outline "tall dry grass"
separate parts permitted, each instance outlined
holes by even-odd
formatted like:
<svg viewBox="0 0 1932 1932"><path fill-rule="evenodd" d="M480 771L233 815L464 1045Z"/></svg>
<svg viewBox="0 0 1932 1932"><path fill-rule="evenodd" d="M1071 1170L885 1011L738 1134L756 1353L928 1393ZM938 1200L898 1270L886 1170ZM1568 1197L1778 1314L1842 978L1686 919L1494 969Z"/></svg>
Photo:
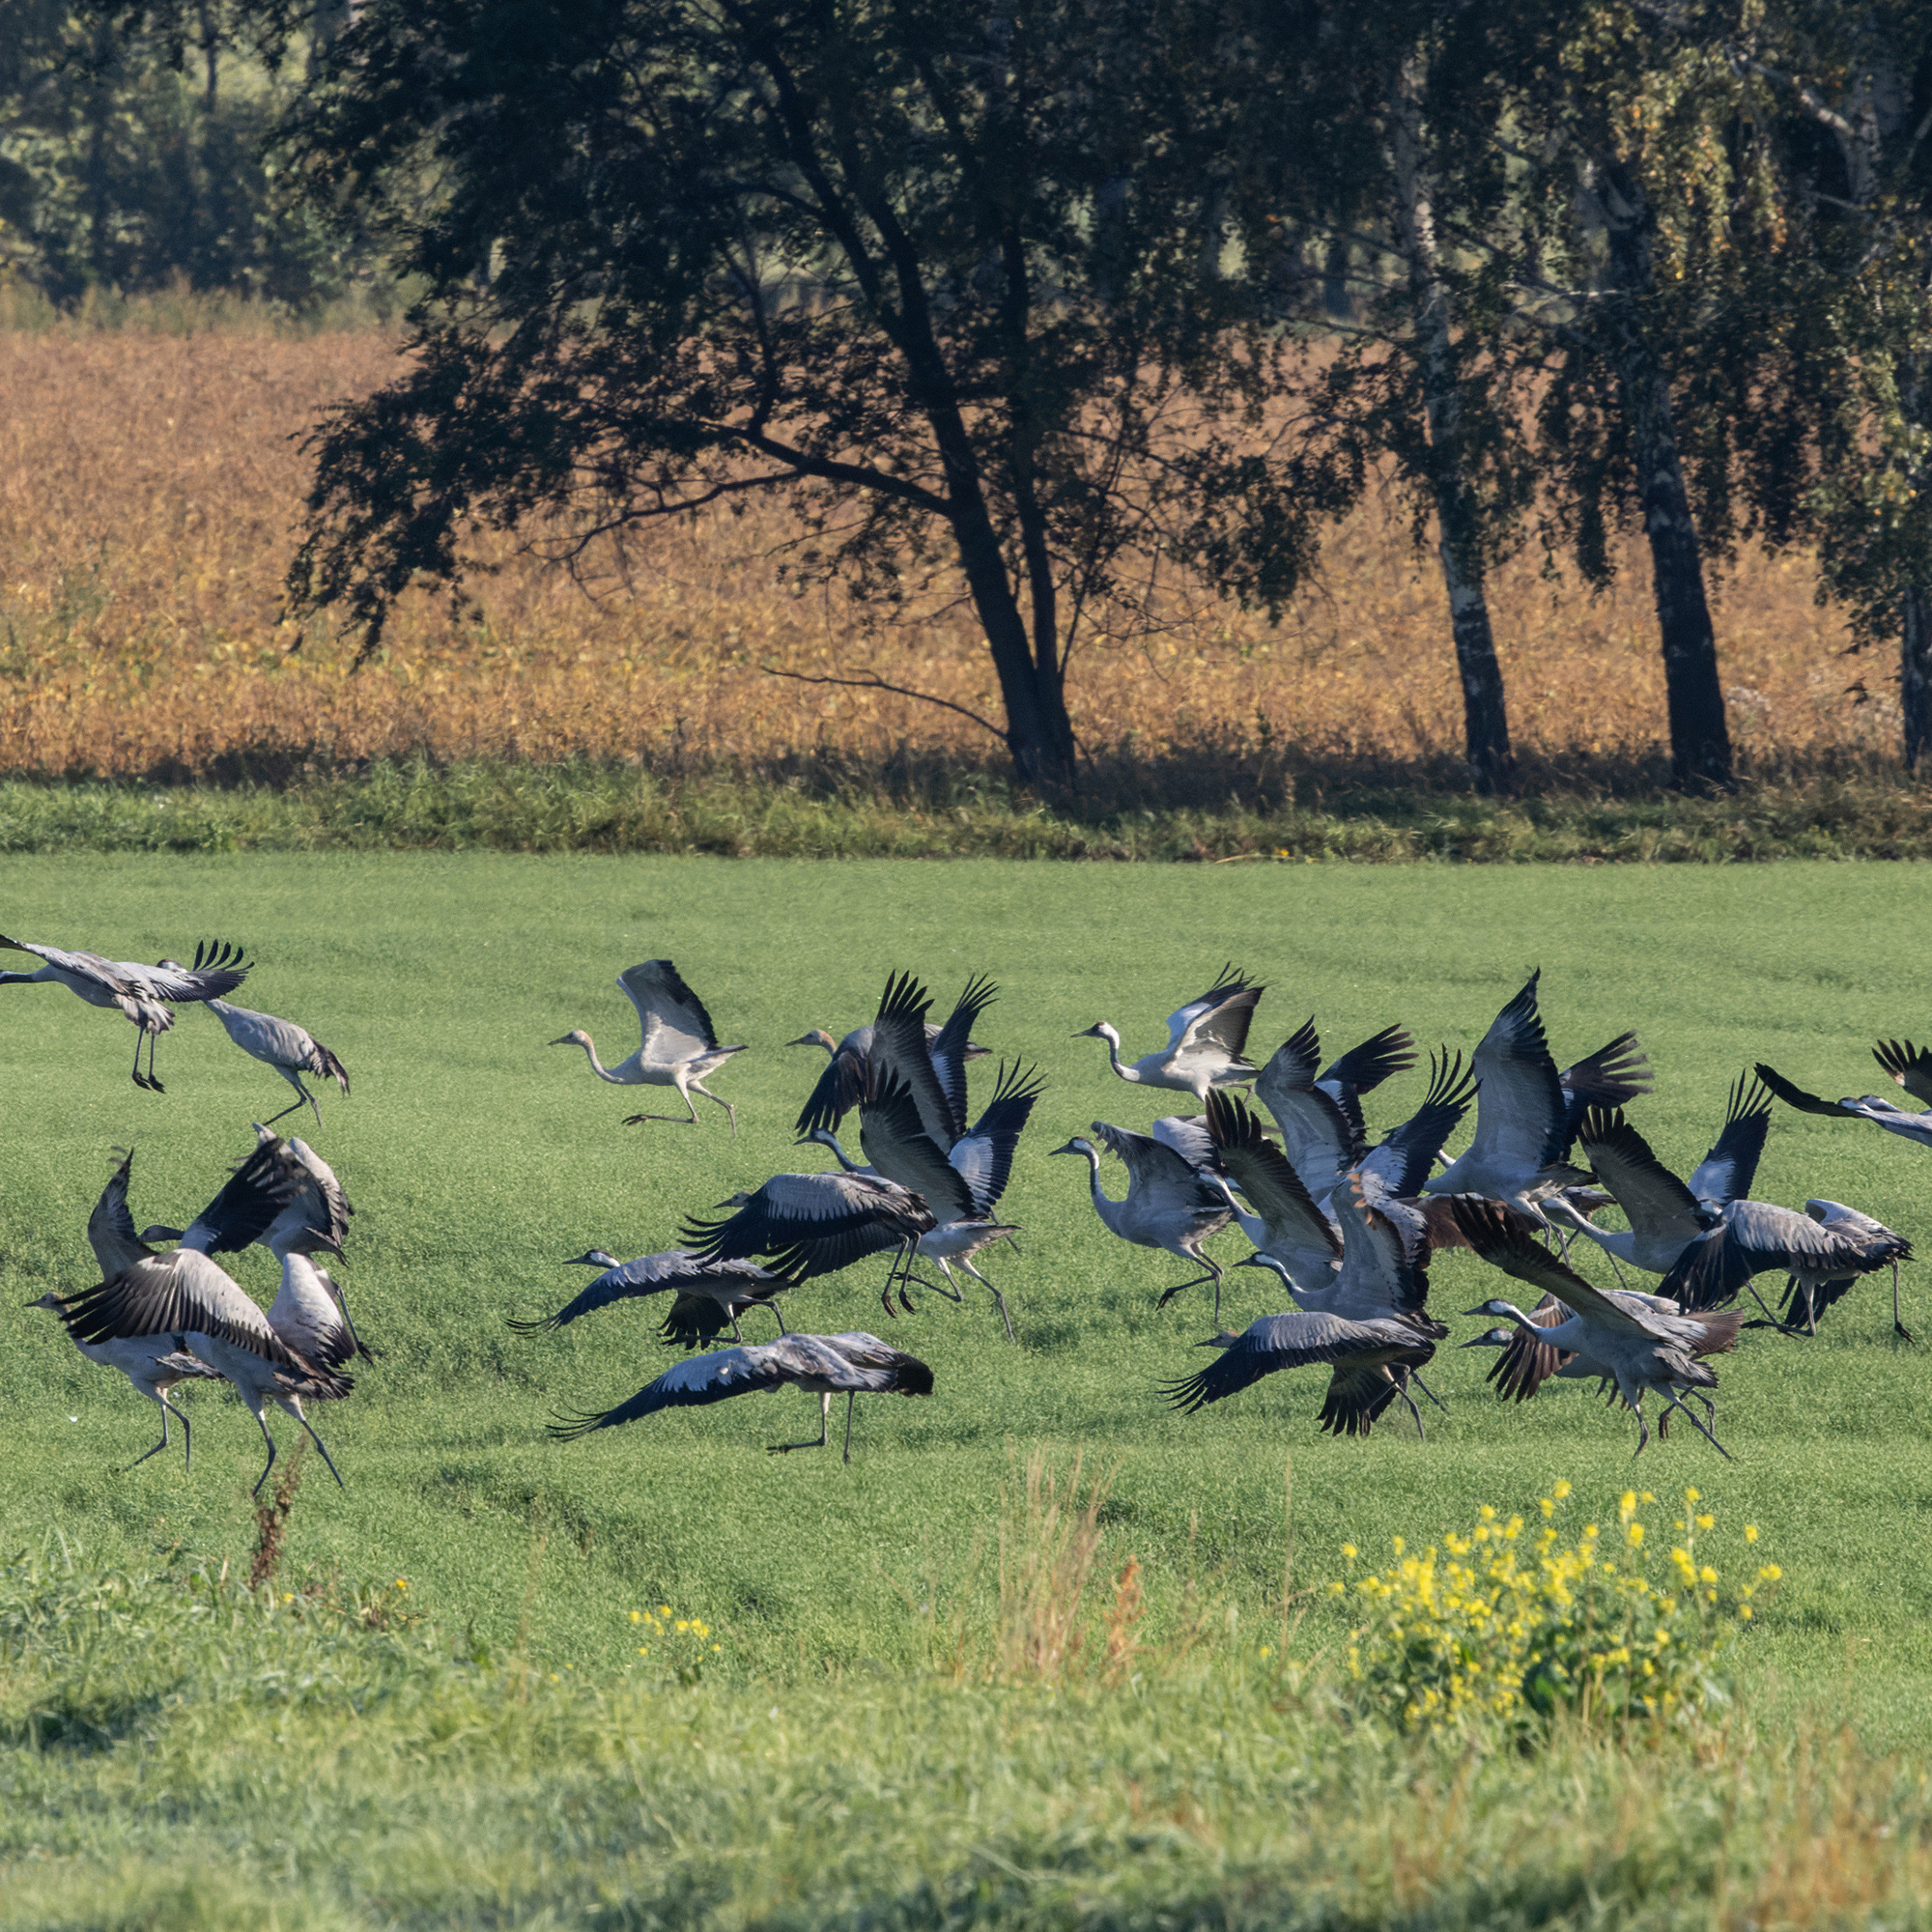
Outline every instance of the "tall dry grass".
<svg viewBox="0 0 1932 1932"><path fill-rule="evenodd" d="M975 760L998 749L967 720L900 696L785 681L769 668L819 676L876 670L983 714L998 712L990 666L972 623L955 611L916 629L875 631L837 596L790 594L772 554L788 531L779 507L661 535L596 597L497 541L467 615L424 596L396 615L385 659L352 676L354 639L281 622L278 603L306 477L299 437L329 400L368 392L393 369L393 343L375 330L310 335L49 330L0 338L0 772L207 778L408 755L767 762L811 752L873 763L892 749ZM1462 725L1438 578L1410 549L1400 506L1378 499L1333 534L1324 582L1275 626L1206 597L1145 644L1084 649L1072 665L1071 705L1085 746L1145 759L1199 752L1424 764L1455 756ZM1654 757L1663 736L1664 696L1642 561L1633 554L1613 591L1597 599L1523 561L1501 572L1492 603L1519 747L1556 765ZM1814 608L1809 560L1749 554L1717 585L1719 642L1734 732L1747 757L1889 754L1897 739L1897 708L1880 675L1861 702L1834 617Z"/></svg>

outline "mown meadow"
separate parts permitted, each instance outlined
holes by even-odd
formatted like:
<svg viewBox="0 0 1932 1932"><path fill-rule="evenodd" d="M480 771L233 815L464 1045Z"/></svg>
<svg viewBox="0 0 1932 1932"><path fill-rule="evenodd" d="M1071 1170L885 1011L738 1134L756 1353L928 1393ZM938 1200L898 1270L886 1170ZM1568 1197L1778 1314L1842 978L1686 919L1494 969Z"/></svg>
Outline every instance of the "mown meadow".
<svg viewBox="0 0 1932 1932"><path fill-rule="evenodd" d="M1426 1045L1470 1046L1535 965L1559 1062L1635 1026L1658 1078L1633 1118L1680 1169L1709 1146L1736 1071L1760 1057L1824 1093L1869 1091L1872 1038L1914 1032L1930 994L1917 868L1798 865L1731 869L930 867L586 857L164 855L6 860L6 930L153 959L231 934L259 961L245 996L312 1026L355 1076L317 1138L358 1208L346 1272L359 1326L383 1353L347 1403L315 1412L349 1488L306 1458L269 1568L249 1490L262 1462L252 1422L223 1395L190 1397L197 1445L122 1471L154 1438L152 1406L79 1357L33 1297L91 1281L82 1228L118 1146L133 1146L137 1220L191 1214L287 1092L192 1011L160 1046L161 1097L128 1083L131 1030L51 987L0 987L0 1077L10 1103L0 1179L0 1924L1314 1923L1905 1923L1923 1912L1931 1828L1924 1742L1932 1712L1922 1346L1894 1345L1883 1288L1862 1288L1813 1343L1753 1333L1719 1368L1723 1461L1687 1431L1632 1461L1634 1429L1571 1387L1506 1409L1482 1385L1488 1356L1443 1350L1432 1378L1448 1411L1350 1443L1317 1435L1315 1378L1282 1378L1193 1418L1166 1411L1154 1385L1193 1367L1211 1321L1205 1291L1154 1309L1178 1265L1103 1234L1076 1162L1046 1151L1097 1117L1143 1127L1163 1105L1113 1080L1082 1026L1110 1017L1139 1052L1227 957L1268 980L1253 1038L1264 1053L1313 1011L1332 1051L1395 1019ZM787 1320L814 1329L874 1328L933 1364L935 1396L861 1403L853 1456L764 1453L812 1431L810 1398L747 1398L555 1445L546 1418L623 1398L664 1365L648 1307L618 1308L542 1340L510 1332L582 1285L568 1256L668 1246L682 1216L795 1165L789 1125L820 1063L784 1039L867 1019L893 968L919 971L944 1005L976 969L1003 987L978 1037L1048 1081L1007 1200L1023 1251L992 1258L1021 1328L1011 1348L984 1300L885 1320L873 1266L794 1294ZM1731 1697L1681 1731L1567 1723L1528 1753L1484 1732L1408 1739L1348 1699L1344 1545L1375 1563L1469 1526L1485 1504L1528 1517L1565 1480L1564 1528L1615 1523L1629 1487L1663 1542L1690 1485L1725 1577L1770 1558L1783 1573L1721 1662ZM635 1043L617 969L669 954L746 1052L721 1077L743 1129L621 1126L638 1102L545 1041L582 1025L611 1063ZM1845 1199L1918 1236L1921 1152L1871 1128L1779 1114L1755 1192ZM1431 1307L1450 1321L1498 1286L1465 1254L1435 1263ZM1375 1096L1377 1126L1406 1115L1419 1072ZM1270 1304L1244 1271L1226 1313L1236 1325ZM257 1251L235 1271L266 1297L273 1268ZM1932 1341L1909 1265L1906 1321Z"/></svg>

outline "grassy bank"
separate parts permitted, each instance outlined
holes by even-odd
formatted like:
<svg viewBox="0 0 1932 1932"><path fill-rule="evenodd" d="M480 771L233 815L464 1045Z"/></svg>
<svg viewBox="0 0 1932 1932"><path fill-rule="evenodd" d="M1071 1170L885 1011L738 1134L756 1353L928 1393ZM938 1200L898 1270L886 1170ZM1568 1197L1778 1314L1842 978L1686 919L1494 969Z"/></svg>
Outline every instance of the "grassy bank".
<svg viewBox="0 0 1932 1932"><path fill-rule="evenodd" d="M376 1627L350 1605L298 1603L194 1575L129 1577L54 1555L0 1577L0 1926L17 1928L679 1927L1746 1927L1915 1926L1932 1919L1932 1797L1921 1766L1871 1757L1841 1732L1735 1714L1678 1737L1565 1731L1527 1756L1477 1732L1410 1741L1350 1715L1323 1682L1219 1653L1116 1689L860 1676L800 1684L582 1678L472 1657L432 1626ZM24 1664L17 1637L29 1627L40 1638Z"/></svg>
<svg viewBox="0 0 1932 1932"><path fill-rule="evenodd" d="M1120 861L1660 864L1932 858L1932 786L1860 768L1759 778L1725 798L1689 799L1639 782L1548 789L1537 797L1491 800L1425 777L1365 783L1314 779L1296 784L1238 785L1220 804L1174 802L1205 790L1198 779L1114 765L1079 800L1051 806L1015 794L997 774L944 763L898 771L807 759L786 770L660 773L617 763L379 762L359 772L223 784L0 782L0 853L403 850L695 854L779 858L1006 858Z"/></svg>

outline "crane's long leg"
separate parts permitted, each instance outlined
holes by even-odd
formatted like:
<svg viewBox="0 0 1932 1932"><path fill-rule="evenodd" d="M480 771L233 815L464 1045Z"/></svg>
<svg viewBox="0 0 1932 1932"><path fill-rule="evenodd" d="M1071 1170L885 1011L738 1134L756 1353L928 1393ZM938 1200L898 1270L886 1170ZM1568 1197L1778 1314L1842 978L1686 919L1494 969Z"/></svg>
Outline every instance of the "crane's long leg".
<svg viewBox="0 0 1932 1932"><path fill-rule="evenodd" d="M1633 1401L1626 1395L1626 1399L1639 1422L1639 1442L1633 1456L1640 1454L1648 1443L1650 1434L1647 1423L1640 1406L1642 1391L1639 1390L1636 1400Z"/></svg>
<svg viewBox="0 0 1932 1932"><path fill-rule="evenodd" d="M283 1076L294 1088L298 1096L295 1102L270 1118L262 1124L271 1125L289 1114L298 1112L305 1103L314 1113L319 1132L323 1123L318 1105L315 1099L302 1085L298 1077L278 1066L275 1070Z"/></svg>
<svg viewBox="0 0 1932 1932"><path fill-rule="evenodd" d="M1419 1373L1411 1369L1407 1378L1440 1410L1446 1414L1446 1406L1428 1385Z"/></svg>
<svg viewBox="0 0 1932 1932"><path fill-rule="evenodd" d="M1426 1440L1422 1418L1419 1409L1401 1382L1397 1381L1395 1385L1397 1393L1408 1407L1417 1427L1419 1440Z"/></svg>
<svg viewBox="0 0 1932 1932"><path fill-rule="evenodd" d="M848 1407L844 1437L843 1454L842 1460L844 1464L849 1465L850 1458L850 1445L853 1410L857 1392L848 1391Z"/></svg>
<svg viewBox="0 0 1932 1932"><path fill-rule="evenodd" d="M329 1471L338 1483L338 1488L346 1491L346 1485L335 1467L325 1443L298 1409L296 1417L317 1448Z"/></svg>
<svg viewBox="0 0 1932 1932"><path fill-rule="evenodd" d="M265 1408L256 1410L257 1419L268 1447L268 1461L251 1492L251 1497L258 1495L263 1483L273 1466L277 1455L276 1446L267 1424Z"/></svg>
<svg viewBox="0 0 1932 1932"><path fill-rule="evenodd" d="M1629 1292L1629 1283L1618 1264L1616 1257L1607 1248L1604 1251L1619 1283L1620 1287Z"/></svg>
<svg viewBox="0 0 1932 1932"><path fill-rule="evenodd" d="M165 1089L156 1076L155 1069L155 1056L157 1045L160 1030L156 1029L148 1036L149 1043L149 1066L147 1084L150 1090L156 1093L164 1093Z"/></svg>
<svg viewBox="0 0 1932 1932"><path fill-rule="evenodd" d="M1176 1296L1191 1287L1212 1283L1216 1290L1216 1322L1218 1326L1220 1270L1215 1269L1206 1255L1197 1258L1212 1271L1192 1277L1165 1291L1158 1298L1156 1306L1163 1307Z"/></svg>
<svg viewBox="0 0 1932 1932"><path fill-rule="evenodd" d="M1667 1389L1663 1392L1667 1410L1674 1407L1685 1416L1726 1460L1734 1460L1709 1428L1676 1395L1674 1391Z"/></svg>
<svg viewBox="0 0 1932 1932"><path fill-rule="evenodd" d="M733 1104L712 1093L702 1085L700 1080L694 1079L689 1082L690 1090L704 1096L726 1111L732 1136L737 1137L735 1110ZM685 1094L688 1106L690 1103L689 1094Z"/></svg>
<svg viewBox="0 0 1932 1932"><path fill-rule="evenodd" d="M698 1122L695 1106L683 1078L674 1077L671 1083L687 1106L689 1119L641 1113L625 1118L624 1124L640 1124L649 1122L661 1122L666 1123L697 1125ZM660 1081L650 1084L665 1084Z"/></svg>
<svg viewBox="0 0 1932 1932"><path fill-rule="evenodd" d="M1776 1324L1777 1319L1763 1298L1761 1294L1756 1289L1754 1281L1749 1284L1749 1291L1766 1316Z"/></svg>
<svg viewBox="0 0 1932 1932"><path fill-rule="evenodd" d="M1894 1317L1894 1332L1909 1343L1915 1340L1910 1331L1904 1327L1901 1317L1900 1304L1899 1263L1895 1257L1891 1262L1892 1283L1892 1294Z"/></svg>
<svg viewBox="0 0 1932 1932"><path fill-rule="evenodd" d="M143 1039L143 1034L137 1031L132 1068L130 1077L137 1088L146 1089L148 1084L142 1075L140 1069L140 1056Z"/></svg>
<svg viewBox="0 0 1932 1932"><path fill-rule="evenodd" d="M829 1412L832 1396L830 1391L821 1392L821 1436L815 1441L798 1442L768 1446L768 1454L782 1454L801 1449L829 1446Z"/></svg>
<svg viewBox="0 0 1932 1932"><path fill-rule="evenodd" d="M988 1288L998 1308L1009 1342L1017 1341L1011 1319L1002 1292L974 1265L970 1257L961 1257L960 1265L977 1280Z"/></svg>
<svg viewBox="0 0 1932 1932"><path fill-rule="evenodd" d="M185 1468L191 1460L191 1439L188 1421L185 1413L174 1409L166 1399L165 1393L156 1391L154 1398L162 1410L162 1433L159 1441L128 1466L122 1473L127 1473L169 1446L168 1416L173 1413L181 1422L185 1440Z"/></svg>

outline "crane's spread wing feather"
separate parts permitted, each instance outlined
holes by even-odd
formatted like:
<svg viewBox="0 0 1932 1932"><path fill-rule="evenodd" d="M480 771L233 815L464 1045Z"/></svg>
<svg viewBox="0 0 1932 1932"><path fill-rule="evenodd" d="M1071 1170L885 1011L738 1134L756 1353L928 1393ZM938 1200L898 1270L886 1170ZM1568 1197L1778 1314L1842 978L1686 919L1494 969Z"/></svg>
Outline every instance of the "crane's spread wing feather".
<svg viewBox="0 0 1932 1932"><path fill-rule="evenodd" d="M1565 1151L1590 1107L1615 1108L1654 1090L1648 1061L1634 1033L1627 1031L1559 1073L1558 1078L1565 1101Z"/></svg>
<svg viewBox="0 0 1932 1932"><path fill-rule="evenodd" d="M1473 1140L1464 1157L1481 1164L1505 1166L1517 1172L1538 1172L1562 1159L1566 1144L1566 1106L1557 1071L1548 1049L1537 1003L1538 973L1533 973L1521 991L1502 1009L1473 1055L1472 1069L1477 1085L1477 1121Z"/></svg>
<svg viewBox="0 0 1932 1932"><path fill-rule="evenodd" d="M1244 977L1224 966L1222 978L1209 992L1170 1014L1170 1057L1213 1050L1234 1063L1245 1065L1244 1049L1256 1004L1266 988L1247 983Z"/></svg>
<svg viewBox="0 0 1932 1932"><path fill-rule="evenodd" d="M1342 1227L1342 1266L1332 1290L1338 1301L1348 1307L1389 1316L1420 1317L1426 1307L1431 1246L1425 1214L1410 1204L1395 1200L1378 1178L1356 1169L1331 1198Z"/></svg>
<svg viewBox="0 0 1932 1932"><path fill-rule="evenodd" d="M1741 1073L1731 1089L1725 1122L1719 1136L1689 1180L1689 1192L1704 1207L1720 1209L1729 1201L1748 1195L1767 1139L1771 1114L1770 1100L1763 1084L1753 1073Z"/></svg>
<svg viewBox="0 0 1932 1932"><path fill-rule="evenodd" d="M1264 1138L1259 1121L1239 1099L1217 1090L1208 1094L1207 1120L1222 1167L1267 1227L1271 1236L1340 1259L1343 1251L1341 1238L1316 1204L1289 1160Z"/></svg>
<svg viewBox="0 0 1932 1932"><path fill-rule="evenodd" d="M130 1149L110 1178L90 1215L86 1236L103 1279L110 1279L155 1252L138 1237L128 1201L132 1153Z"/></svg>
<svg viewBox="0 0 1932 1932"><path fill-rule="evenodd" d="M867 1052L848 1039L837 1046L829 1063L817 1080L795 1123L795 1132L802 1138L821 1129L835 1131L846 1113L858 1105L864 1091L868 1061ZM870 1028L861 1030L869 1043Z"/></svg>
<svg viewBox="0 0 1932 1932"><path fill-rule="evenodd" d="M766 1346L751 1346L704 1353L674 1365L625 1402L606 1411L559 1419L548 1427L550 1435L560 1441L571 1440L599 1429L621 1426L667 1407L704 1406L753 1390L778 1388L786 1379L779 1360Z"/></svg>
<svg viewBox="0 0 1932 1932"><path fill-rule="evenodd" d="M1483 1261L1536 1288L1585 1319L1619 1332L1655 1337L1657 1330L1635 1311L1611 1299L1537 1244L1521 1218L1499 1204L1460 1196L1451 1204L1455 1218L1469 1244Z"/></svg>
<svg viewBox="0 0 1932 1932"><path fill-rule="evenodd" d="M872 1028L865 1093L885 1092L895 1082L906 1088L916 1111L919 1127L944 1159L963 1128L928 1047L926 1017L931 1005L929 993L908 973L889 978ZM960 1066L963 1093L963 1060Z"/></svg>
<svg viewBox="0 0 1932 1932"><path fill-rule="evenodd" d="M971 1218L978 1210L970 1183L924 1129L911 1090L887 1062L887 1057L875 1049L868 1071L867 1093L861 1104L861 1146L875 1172L921 1196L941 1223Z"/></svg>
<svg viewBox="0 0 1932 1932"><path fill-rule="evenodd" d="M1841 1102L1828 1100L1808 1093L1790 1082L1766 1064L1758 1063L1754 1068L1756 1075L1774 1095L1799 1111L1824 1116L1843 1116L1847 1111Z"/></svg>
<svg viewBox="0 0 1932 1932"><path fill-rule="evenodd" d="M1273 1117L1283 1135L1283 1151L1312 1196L1319 1200L1327 1195L1366 1151L1359 1128L1333 1094L1316 1085L1315 1068L1319 1060L1319 1041L1312 1019L1281 1045L1257 1076L1254 1093Z"/></svg>
<svg viewBox="0 0 1932 1932"><path fill-rule="evenodd" d="M571 1301L552 1315L532 1321L510 1320L507 1324L518 1333L534 1334L559 1328L598 1309L625 1299L647 1297L703 1280L721 1281L741 1292L746 1301L763 1298L760 1289L776 1293L785 1284L750 1260L705 1262L686 1249L672 1249L643 1256L600 1273ZM716 1296L704 1297L718 1306Z"/></svg>
<svg viewBox="0 0 1932 1932"><path fill-rule="evenodd" d="M1314 1082L1339 1098L1344 1092L1358 1095L1370 1092L1395 1074L1410 1069L1420 1056L1413 1037L1400 1025L1391 1025L1339 1056Z"/></svg>
<svg viewBox="0 0 1932 1932"><path fill-rule="evenodd" d="M644 1063L657 1066L671 1067L718 1048L716 1030L703 1004L683 980L669 959L655 959L630 967L618 976L618 983L634 1003L639 1021Z"/></svg>
<svg viewBox="0 0 1932 1932"><path fill-rule="evenodd" d="M1096 1121L1091 1123L1093 1134L1127 1166L1132 1192L1145 1195L1151 1205L1167 1205L1179 1209L1212 1209L1226 1214L1226 1205L1218 1190L1208 1184L1182 1154L1159 1140Z"/></svg>
<svg viewBox="0 0 1932 1932"><path fill-rule="evenodd" d="M1367 1436L1378 1419L1395 1400L1400 1386L1392 1370L1411 1371L1426 1365L1434 1357L1434 1345L1420 1340L1413 1348L1377 1359L1360 1358L1337 1364L1317 1419L1322 1431L1340 1435Z"/></svg>
<svg viewBox="0 0 1932 1932"><path fill-rule="evenodd" d="M1017 1142L1043 1089L1036 1066L1021 1067L1016 1061L1009 1073L1003 1060L997 1075L995 1093L972 1129L955 1142L950 1156L951 1163L966 1179L978 1215L990 1215L1008 1186Z"/></svg>
<svg viewBox="0 0 1932 1932"><path fill-rule="evenodd" d="M182 1248L212 1254L241 1251L262 1237L300 1187L301 1170L277 1137L260 1143L182 1236Z"/></svg>
<svg viewBox="0 0 1932 1932"><path fill-rule="evenodd" d="M1909 1040L1880 1041L1874 1050L1874 1058L1896 1084L1924 1106L1932 1107L1932 1051L1919 1048Z"/></svg>
<svg viewBox="0 0 1932 1932"><path fill-rule="evenodd" d="M1316 1363L1332 1364L1378 1346L1378 1328L1395 1324L1367 1324L1330 1314L1297 1310L1259 1319L1202 1371L1161 1387L1161 1392L1178 1408L1188 1413L1233 1394L1274 1372Z"/></svg>
<svg viewBox="0 0 1932 1932"><path fill-rule="evenodd" d="M1460 1052L1452 1057L1446 1052L1431 1059L1432 1082L1421 1107L1376 1149L1360 1157L1359 1168L1379 1178L1393 1196L1409 1197L1420 1193L1447 1138L1454 1132L1477 1095L1472 1072L1465 1072Z"/></svg>
<svg viewBox="0 0 1932 1932"><path fill-rule="evenodd" d="M328 1374L290 1348L271 1328L263 1310L209 1257L191 1249L151 1257L68 1301L66 1321L76 1341L99 1342L151 1335L202 1333L252 1353L283 1370L348 1392L349 1378Z"/></svg>
<svg viewBox="0 0 1932 1932"><path fill-rule="evenodd" d="M1557 1372L1573 1356L1534 1338L1526 1329L1512 1326L1511 1337L1486 1379L1495 1384L1499 1398L1520 1402L1533 1398L1543 1381ZM1529 1319L1539 1329L1556 1326L1569 1313L1553 1296L1546 1294L1539 1306L1529 1314Z"/></svg>
<svg viewBox="0 0 1932 1932"><path fill-rule="evenodd" d="M1688 1186L1662 1164L1641 1135L1626 1122L1620 1111L1591 1108L1581 1120L1578 1141L1598 1181L1613 1195L1633 1226L1662 1239L1678 1237L1688 1245L1711 1225L1711 1211L1702 1207Z"/></svg>
<svg viewBox="0 0 1932 1932"><path fill-rule="evenodd" d="M966 1069L972 1032L985 1009L998 997L998 986L985 975L976 975L968 980L948 1019L927 1044L927 1054L947 1101L956 1135L964 1130L968 1115Z"/></svg>

